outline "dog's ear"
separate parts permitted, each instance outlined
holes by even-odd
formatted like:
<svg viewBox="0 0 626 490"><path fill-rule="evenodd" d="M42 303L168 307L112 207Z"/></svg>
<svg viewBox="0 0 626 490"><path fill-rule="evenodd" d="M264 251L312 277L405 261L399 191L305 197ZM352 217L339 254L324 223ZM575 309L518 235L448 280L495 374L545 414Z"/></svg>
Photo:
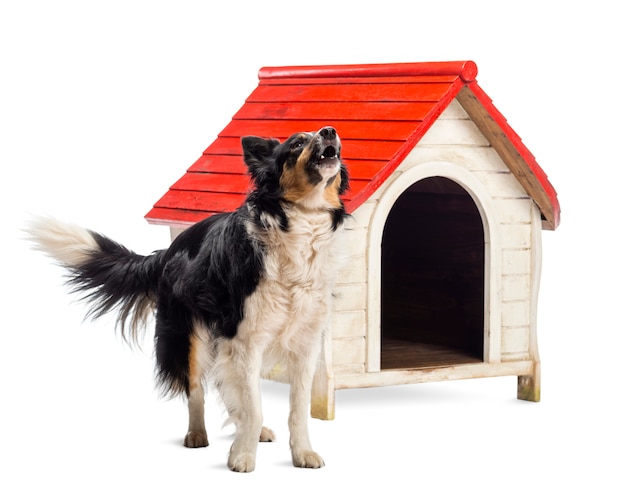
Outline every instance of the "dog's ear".
<svg viewBox="0 0 626 490"><path fill-rule="evenodd" d="M255 136L246 136L241 139L245 163L250 167L250 166L264 161L271 156L276 146L277 146L281 143L276 139L271 138L267 139Z"/></svg>
<svg viewBox="0 0 626 490"><path fill-rule="evenodd" d="M277 139L271 138L267 139L255 136L246 136L241 139L244 161L248 168L250 174L257 184L265 180L274 170L270 164L271 157L274 150L280 143Z"/></svg>

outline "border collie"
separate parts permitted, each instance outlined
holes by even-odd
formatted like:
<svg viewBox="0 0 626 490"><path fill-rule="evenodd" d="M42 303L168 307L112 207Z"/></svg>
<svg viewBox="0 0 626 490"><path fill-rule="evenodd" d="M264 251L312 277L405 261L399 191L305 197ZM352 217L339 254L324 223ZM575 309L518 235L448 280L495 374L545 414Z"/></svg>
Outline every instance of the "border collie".
<svg viewBox="0 0 626 490"><path fill-rule="evenodd" d="M313 377L330 313L334 280L340 264L341 248L337 239L346 216L341 196L348 189L348 173L341 159L341 142L334 127L325 127L316 132L296 133L283 142L252 136L242 137L243 154L253 186L243 205L233 212L214 215L188 228L173 241L169 248L141 257L101 234L49 218L36 218L27 229L30 241L68 270L68 284L90 304L90 316L97 317L115 309L122 335L136 340L154 311L155 319L156 380L164 395L184 395L188 401L189 427L183 445L194 448L208 445L204 416L204 381L214 383L237 430L228 456L228 467L235 472L254 471L258 441L274 441L274 432L263 426L259 380L281 366L290 385L290 410L288 421L292 461L296 467L319 468L325 464L309 442L308 421Z"/></svg>

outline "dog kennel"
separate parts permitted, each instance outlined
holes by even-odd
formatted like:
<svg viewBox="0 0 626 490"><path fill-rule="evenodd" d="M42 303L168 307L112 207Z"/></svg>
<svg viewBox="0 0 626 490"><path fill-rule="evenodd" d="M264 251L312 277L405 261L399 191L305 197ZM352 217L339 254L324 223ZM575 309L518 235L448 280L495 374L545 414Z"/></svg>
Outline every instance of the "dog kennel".
<svg viewBox="0 0 626 490"><path fill-rule="evenodd" d="M536 335L537 306L541 265L541 232L558 228L560 211L556 192L534 158L476 82L477 65L470 61L456 62L261 68L258 86L211 145L145 216L151 223L171 226L172 234L213 213L233 210L243 201L249 185L241 155L240 137L251 134L282 139L297 131L313 131L324 125L334 125L343 142L342 156L351 175L351 187L344 200L351 217L344 236L350 256L336 284L334 310L313 387L312 415L325 419L334 418L334 395L336 389L494 376L518 376L518 399L540 400L540 364Z"/></svg>

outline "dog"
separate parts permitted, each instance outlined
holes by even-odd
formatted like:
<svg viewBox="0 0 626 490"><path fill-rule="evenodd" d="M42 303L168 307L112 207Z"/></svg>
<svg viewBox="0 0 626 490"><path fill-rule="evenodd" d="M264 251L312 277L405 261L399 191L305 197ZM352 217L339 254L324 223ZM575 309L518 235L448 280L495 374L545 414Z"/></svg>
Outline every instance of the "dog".
<svg viewBox="0 0 626 490"><path fill-rule="evenodd" d="M341 262L342 248L339 238L347 217L342 198L349 185L348 171L341 158L341 142L336 130L328 125L315 132L299 132L284 141L247 135L240 140L252 186L243 203L236 211L213 215L184 230L168 248L141 256L99 233L47 217L34 219L26 231L35 248L52 257L68 270L68 285L90 304L88 316L97 317L113 311L117 312L116 324L125 339L136 339L151 318L155 318L156 381L165 396L183 395L188 400L189 426L183 445L193 448L209 446L204 417L204 383L213 383L225 405L229 422L235 423L235 436L228 457L228 468L239 473L254 471L258 441L274 441L274 432L263 426L259 380L280 366L290 387L289 433L292 462L295 467L320 468L325 462L311 447L308 428L312 383L331 309L333 285Z"/></svg>

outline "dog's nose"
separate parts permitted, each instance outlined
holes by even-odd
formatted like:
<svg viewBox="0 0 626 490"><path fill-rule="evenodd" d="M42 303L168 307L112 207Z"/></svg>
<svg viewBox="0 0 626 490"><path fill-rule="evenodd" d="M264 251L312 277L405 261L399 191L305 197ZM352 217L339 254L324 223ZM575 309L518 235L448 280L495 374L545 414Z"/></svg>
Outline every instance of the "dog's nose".
<svg viewBox="0 0 626 490"><path fill-rule="evenodd" d="M330 126L329 126L322 128L319 132L321 136L325 139L332 140L336 138L337 137L337 133L334 127Z"/></svg>

